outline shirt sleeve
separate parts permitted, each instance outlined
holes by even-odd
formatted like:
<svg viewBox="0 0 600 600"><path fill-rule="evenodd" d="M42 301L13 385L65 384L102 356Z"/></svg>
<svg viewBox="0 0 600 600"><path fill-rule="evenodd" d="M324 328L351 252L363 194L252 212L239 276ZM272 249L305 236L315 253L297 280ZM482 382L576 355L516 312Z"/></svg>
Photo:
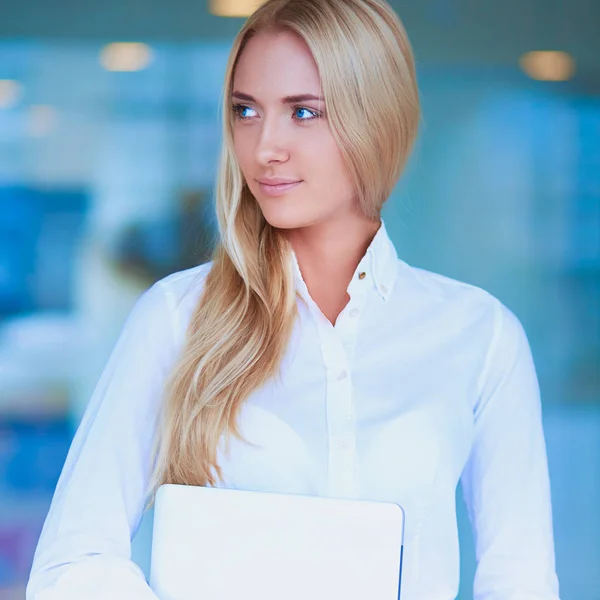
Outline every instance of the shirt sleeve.
<svg viewBox="0 0 600 600"><path fill-rule="evenodd" d="M151 464L150 458L157 412L174 353L173 332L167 294L160 281L142 294L131 311L93 393L67 455L36 550L26 593L27 600L157 600L141 570L131 559L131 540L139 525L144 509Z"/></svg>
<svg viewBox="0 0 600 600"><path fill-rule="evenodd" d="M474 439L471 453L461 477L464 497L474 534L477 564L474 586L474 600L558 600L558 580L556 576L549 478L545 441L542 426L540 392L530 347L521 323L513 313L496 299L493 339L480 380L480 393L474 411Z"/></svg>

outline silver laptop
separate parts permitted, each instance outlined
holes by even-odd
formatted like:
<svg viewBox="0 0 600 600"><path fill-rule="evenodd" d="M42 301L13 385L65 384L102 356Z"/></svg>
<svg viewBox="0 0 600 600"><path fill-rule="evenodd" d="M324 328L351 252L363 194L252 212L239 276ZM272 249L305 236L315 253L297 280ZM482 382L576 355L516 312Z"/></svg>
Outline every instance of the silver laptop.
<svg viewBox="0 0 600 600"><path fill-rule="evenodd" d="M150 586L161 600L184 600L200 598L210 600L366 600L398 600L400 595L404 526L404 511L395 503L325 498L321 497L165 484L158 489L155 506L150 578Z"/></svg>

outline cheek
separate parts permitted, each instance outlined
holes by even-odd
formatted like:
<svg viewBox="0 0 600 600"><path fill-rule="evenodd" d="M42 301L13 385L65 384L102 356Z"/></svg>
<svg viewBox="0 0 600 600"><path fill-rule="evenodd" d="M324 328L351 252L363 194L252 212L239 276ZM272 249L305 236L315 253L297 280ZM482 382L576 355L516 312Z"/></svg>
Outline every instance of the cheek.
<svg viewBox="0 0 600 600"><path fill-rule="evenodd" d="M252 148L247 135L236 135L235 132L233 137L234 145L234 152L239 165L243 173L247 173L252 161Z"/></svg>
<svg viewBox="0 0 600 600"><path fill-rule="evenodd" d="M311 161L312 172L314 175L315 182L318 179L321 188L329 193L334 191L341 197L345 197L352 194L353 188L349 172L342 155L332 136L328 135L317 144L313 145L307 149L306 154L307 160Z"/></svg>

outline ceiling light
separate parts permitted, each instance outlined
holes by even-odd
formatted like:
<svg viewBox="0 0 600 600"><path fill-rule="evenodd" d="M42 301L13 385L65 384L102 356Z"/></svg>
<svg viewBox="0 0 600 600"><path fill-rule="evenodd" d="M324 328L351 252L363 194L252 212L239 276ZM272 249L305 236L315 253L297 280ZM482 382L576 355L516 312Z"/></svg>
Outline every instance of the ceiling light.
<svg viewBox="0 0 600 600"><path fill-rule="evenodd" d="M247 17L253 13L262 3L262 0L210 0L209 9L212 14L225 17Z"/></svg>
<svg viewBox="0 0 600 600"><path fill-rule="evenodd" d="M147 45L143 43L135 43L112 43L104 47L101 52L100 61L103 67L110 71L132 72L142 70L149 66L153 57L151 48Z"/></svg>
<svg viewBox="0 0 600 600"><path fill-rule="evenodd" d="M22 94L22 87L20 83L14 80L0 80L0 109L6 109L11 108L19 102Z"/></svg>
<svg viewBox="0 0 600 600"><path fill-rule="evenodd" d="M568 53L559 51L532 51L523 55L519 60L521 67L525 73L534 79L545 81L565 81L571 78L575 71L575 61Z"/></svg>

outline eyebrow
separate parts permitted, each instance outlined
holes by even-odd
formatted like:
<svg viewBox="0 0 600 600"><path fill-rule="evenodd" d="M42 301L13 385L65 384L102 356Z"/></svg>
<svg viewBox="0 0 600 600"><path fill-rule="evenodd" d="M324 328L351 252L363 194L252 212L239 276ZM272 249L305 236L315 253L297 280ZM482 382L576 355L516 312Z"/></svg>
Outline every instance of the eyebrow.
<svg viewBox="0 0 600 600"><path fill-rule="evenodd" d="M297 95L287 96L281 99L282 104L292 104L304 102L309 101L319 101L324 102L324 98L310 94L301 94ZM257 102L251 95L237 91L232 92L232 97L246 101L251 102Z"/></svg>

